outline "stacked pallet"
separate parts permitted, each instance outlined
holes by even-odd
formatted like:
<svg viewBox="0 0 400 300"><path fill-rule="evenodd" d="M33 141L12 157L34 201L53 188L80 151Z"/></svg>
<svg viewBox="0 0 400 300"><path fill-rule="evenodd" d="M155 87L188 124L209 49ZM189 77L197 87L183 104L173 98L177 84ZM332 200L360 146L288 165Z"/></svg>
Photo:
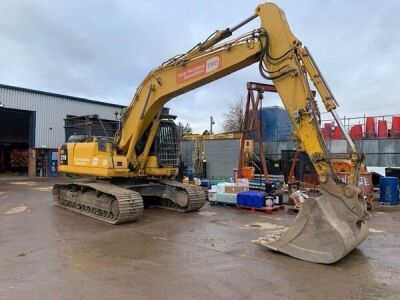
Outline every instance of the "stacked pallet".
<svg viewBox="0 0 400 300"><path fill-rule="evenodd" d="M28 150L26 149L12 149L10 153L10 167L15 169L26 168L28 167L29 155Z"/></svg>
<svg viewBox="0 0 400 300"><path fill-rule="evenodd" d="M248 181L239 181L234 183L226 182L220 183L215 186L208 192L211 197L209 196L210 204L217 204L236 205L237 194L241 192L247 191L249 190Z"/></svg>

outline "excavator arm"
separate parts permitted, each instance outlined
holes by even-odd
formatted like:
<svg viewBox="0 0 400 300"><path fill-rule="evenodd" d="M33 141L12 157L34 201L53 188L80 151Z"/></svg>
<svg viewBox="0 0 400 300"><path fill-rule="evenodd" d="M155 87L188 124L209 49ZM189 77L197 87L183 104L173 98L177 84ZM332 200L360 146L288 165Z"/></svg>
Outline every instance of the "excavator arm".
<svg viewBox="0 0 400 300"><path fill-rule="evenodd" d="M151 71L139 87L130 106L128 107L124 116L121 133L117 137L118 147L121 152L126 154L129 162L134 166L143 169L146 163L148 152L155 136L159 114L165 103L175 97L244 68L258 61L260 56L261 46L258 40L260 32L254 31L226 44L203 50L202 43L195 49L180 57L173 58L165 63L161 67ZM135 150L137 144L149 126L152 126L145 148L140 158L136 155Z"/></svg>
<svg viewBox="0 0 400 300"><path fill-rule="evenodd" d="M319 93L327 111L331 112L338 124L342 127L345 138L349 142L352 155L337 158L352 158L354 169L351 173L351 183L356 184L358 179L357 174L361 158L349 136L344 129L336 112L337 102L313 60L310 53L292 33L289 27L284 14L276 5L269 3L258 6L255 14L245 20L235 27L215 32L212 37L185 54L174 57L155 70L151 71L138 88L134 97L123 118L122 130L117 136L119 152L127 156L128 161L134 169L139 169L143 175L151 144L153 143L158 127L158 117L163 105L173 98L253 64L258 62L261 75L267 79L272 79L283 102L290 115L295 127L295 132L297 139L313 160L316 169L322 181L331 173L327 151L319 129L319 117L318 108L309 86L308 77L313 82ZM216 44L229 36L237 29L259 16L261 23L260 29L256 30L224 44ZM150 125L152 125L149 136L147 137L145 150L138 156L135 150L137 144Z"/></svg>
<svg viewBox="0 0 400 300"><path fill-rule="evenodd" d="M362 157L345 131L336 111L338 104L308 50L292 33L287 22L284 14L275 4L267 3L258 6L254 14L236 26L218 31L188 52L174 57L150 72L138 88L133 100L122 117L122 126L115 138L116 150L115 157L125 157L128 171L135 176L145 176L151 147L157 135L162 108L168 101L177 96L223 77L231 73L257 63L261 75L267 80L272 80L294 125L294 135L299 147L308 153L319 177L321 196L307 199L294 222L287 230L256 241L259 245L305 260L322 263L333 263L347 254L366 238L368 230L365 221L368 217L366 206L358 186L359 169L362 161ZM339 154L329 153L320 131L320 115L317 102L310 89L310 82L314 84L327 111L331 113L342 130L350 149L349 153ZM336 178L331 165L337 159L351 159L350 184L345 184ZM229 41L221 43L237 29L256 18L260 20L260 28ZM137 145L145 136L145 146L137 153Z"/></svg>

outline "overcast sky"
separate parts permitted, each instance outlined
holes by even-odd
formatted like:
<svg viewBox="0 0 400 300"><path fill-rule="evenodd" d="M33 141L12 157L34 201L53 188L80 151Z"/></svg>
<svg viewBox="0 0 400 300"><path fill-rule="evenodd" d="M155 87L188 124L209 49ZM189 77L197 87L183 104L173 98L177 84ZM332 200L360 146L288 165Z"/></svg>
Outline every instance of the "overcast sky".
<svg viewBox="0 0 400 300"><path fill-rule="evenodd" d="M134 0L118 1L104 0L82 1L0 0L0 83L128 105L138 85L149 71L174 55L186 51L217 29L231 27L252 14L260 1L248 0L237 1L229 0L189 1ZM311 51L332 90L341 104L339 112L342 116L353 116L400 113L400 86L399 82L400 62L400 1L345 0L341 1L287 1L275 1L285 12L292 31ZM234 101L238 96L246 94L245 85L247 81L263 81L254 65L172 100L168 105L183 123L189 122L196 132L201 132L208 128L209 115L213 115L216 121L216 129L220 131L227 103ZM282 105L278 98L266 94L264 105ZM240 32L257 28L260 24L255 20Z"/></svg>

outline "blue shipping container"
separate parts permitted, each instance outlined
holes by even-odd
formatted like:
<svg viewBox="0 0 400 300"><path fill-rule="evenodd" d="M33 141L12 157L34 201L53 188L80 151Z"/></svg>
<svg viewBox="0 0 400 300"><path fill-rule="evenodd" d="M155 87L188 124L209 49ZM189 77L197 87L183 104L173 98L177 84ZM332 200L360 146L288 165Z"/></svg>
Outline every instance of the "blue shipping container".
<svg viewBox="0 0 400 300"><path fill-rule="evenodd" d="M398 205L399 203L399 179L396 177L381 177L380 180L380 202L389 205Z"/></svg>

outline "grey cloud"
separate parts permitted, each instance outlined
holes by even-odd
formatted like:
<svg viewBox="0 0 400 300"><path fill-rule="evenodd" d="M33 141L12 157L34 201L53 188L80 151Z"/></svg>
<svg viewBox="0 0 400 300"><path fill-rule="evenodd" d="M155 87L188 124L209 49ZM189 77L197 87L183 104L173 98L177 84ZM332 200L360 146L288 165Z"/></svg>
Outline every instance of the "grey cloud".
<svg viewBox="0 0 400 300"><path fill-rule="evenodd" d="M128 104L140 82L149 71L171 56L187 50L217 29L231 26L252 14L259 1L163 1L159 0L151 1L27 1L4 0L0 2L1 17L0 21L0 79L1 83L85 97L124 104ZM276 1L286 13L288 21L293 31L311 50L332 89L341 103L341 115L383 114L400 113L399 91L397 87L398 55L400 48L400 1L316 1ZM254 65L225 78L179 97L168 104L182 121L191 123L198 133L208 127L208 119L211 114L216 118L219 131L226 105L240 94L245 95L245 85L247 81L263 81ZM281 104L275 95L267 95L264 105ZM258 26L258 21L246 26L246 31Z"/></svg>

